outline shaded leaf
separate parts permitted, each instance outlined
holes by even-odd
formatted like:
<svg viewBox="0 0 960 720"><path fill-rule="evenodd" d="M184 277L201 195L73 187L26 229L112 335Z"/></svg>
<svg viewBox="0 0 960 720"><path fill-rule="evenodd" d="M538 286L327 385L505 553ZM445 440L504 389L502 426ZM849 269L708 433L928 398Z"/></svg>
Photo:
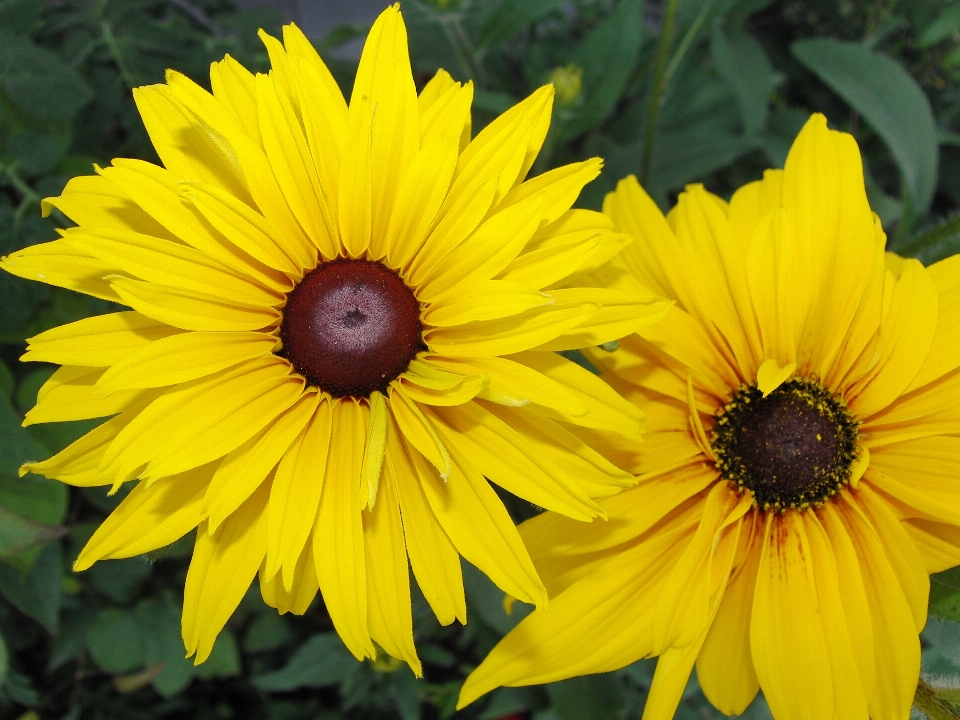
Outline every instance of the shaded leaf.
<svg viewBox="0 0 960 720"><path fill-rule="evenodd" d="M289 691L303 687L316 688L339 683L357 668L357 664L335 633L321 633L310 638L294 652L289 661L282 669L254 677L252 681L253 685L262 691L271 692Z"/></svg>
<svg viewBox="0 0 960 720"><path fill-rule="evenodd" d="M50 543L43 550L27 572L23 573L16 567L5 562L0 562L0 591L10 603L23 613L37 621L52 635L56 635L59 628L59 614L62 596L62 578L63 570L62 553L59 543Z"/></svg>
<svg viewBox="0 0 960 720"><path fill-rule="evenodd" d="M960 622L960 566L931 576L930 603L929 608L931 614L944 619Z"/></svg>
<svg viewBox="0 0 960 720"><path fill-rule="evenodd" d="M185 653L180 633L180 621L181 609L168 590L157 597L148 598L137 605L135 613L142 630L144 657L144 663L148 668L163 664L162 670L149 681L157 692L164 697L172 697L185 688L193 677L194 669L192 661L184 657Z"/></svg>
<svg viewBox="0 0 960 720"><path fill-rule="evenodd" d="M902 193L909 193L915 212L923 212L929 207L937 183L938 167L938 136L930 102L914 78L894 59L861 45L824 38L798 41L791 46L792 53L862 116L885 141L896 161L901 173Z"/></svg>
<svg viewBox="0 0 960 720"><path fill-rule="evenodd" d="M144 663L144 640L141 624L132 610L113 608L104 609L89 628L87 634L87 647L93 660L100 669L113 674L128 673L142 667Z"/></svg>
<svg viewBox="0 0 960 720"><path fill-rule="evenodd" d="M58 118L71 118L93 98L93 93L77 72L64 63L52 53L35 45L27 39L15 35L3 27L0 31L0 82L14 103L29 114L41 119Z"/></svg>
<svg viewBox="0 0 960 720"><path fill-rule="evenodd" d="M66 530L56 526L40 524L23 517L0 506L0 559L5 559L34 547L42 545L63 535Z"/></svg>
<svg viewBox="0 0 960 720"><path fill-rule="evenodd" d="M561 6L563 0L504 0L495 11L491 13L482 29L478 47L483 47L499 43L510 38L531 24L543 19Z"/></svg>
<svg viewBox="0 0 960 720"><path fill-rule="evenodd" d="M0 476L0 505L35 522L50 525L59 525L63 520L67 511L68 493L67 487L62 483L35 475L28 475L23 478Z"/></svg>
<svg viewBox="0 0 960 720"><path fill-rule="evenodd" d="M571 60L573 64L583 70L582 80L585 98L577 112L560 127L559 137L565 139L574 137L598 125L612 114L625 89L637 62L643 37L642 3L638 0L621 0L613 12L609 15L587 35L577 48Z"/></svg>
<svg viewBox="0 0 960 720"><path fill-rule="evenodd" d="M714 25L711 37L711 53L716 69L735 91L743 120L744 134L751 135L760 132L767 124L769 98L773 90L782 81L782 76L775 72L760 43L752 36L740 30L725 29L719 23Z"/></svg>
<svg viewBox="0 0 960 720"><path fill-rule="evenodd" d="M199 678L206 679L235 676L240 674L241 666L238 644L234 635L229 629L224 629L218 636L208 659L203 663L193 668L194 675Z"/></svg>
<svg viewBox="0 0 960 720"><path fill-rule="evenodd" d="M622 693L616 676L612 674L599 674L574 678L548 685L547 690L553 702L553 710L559 720L608 720L617 716L623 702Z"/></svg>

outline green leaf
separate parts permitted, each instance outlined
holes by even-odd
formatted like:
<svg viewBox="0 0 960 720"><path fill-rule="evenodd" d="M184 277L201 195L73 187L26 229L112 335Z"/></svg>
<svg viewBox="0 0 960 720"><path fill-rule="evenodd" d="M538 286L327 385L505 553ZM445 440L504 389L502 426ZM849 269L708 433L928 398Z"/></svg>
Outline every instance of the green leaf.
<svg viewBox="0 0 960 720"><path fill-rule="evenodd" d="M934 616L929 619L921 634L924 648L923 653L923 666L926 673L944 676L957 675L960 671L960 624Z"/></svg>
<svg viewBox="0 0 960 720"><path fill-rule="evenodd" d="M30 34L37 22L41 11L41 5L39 0L0 0L0 28L6 28L17 34L24 35Z"/></svg>
<svg viewBox="0 0 960 720"><path fill-rule="evenodd" d="M292 638L293 634L286 619L274 611L267 611L259 615L249 626L243 640L243 650L254 653L269 651L279 648Z"/></svg>
<svg viewBox="0 0 960 720"><path fill-rule="evenodd" d="M499 43L512 37L531 24L543 19L557 10L562 5L562 0L504 0L499 6L488 18L482 29L478 47L483 47Z"/></svg>
<svg viewBox="0 0 960 720"><path fill-rule="evenodd" d="M69 494L65 485L57 481L33 475L28 475L23 478L0 476L0 505L35 522L50 525L58 525L63 522L66 513Z"/></svg>
<svg viewBox="0 0 960 720"><path fill-rule="evenodd" d="M486 625L497 631L500 635L504 635L516 626L531 610L530 606L520 603L514 603L511 615L507 614L504 605L504 592L495 585L480 571L469 563L463 563L463 574L464 588L468 605L468 614L478 616Z"/></svg>
<svg viewBox="0 0 960 720"><path fill-rule="evenodd" d="M960 566L931 576L930 601L929 609L931 614L944 619L960 622Z"/></svg>
<svg viewBox="0 0 960 720"><path fill-rule="evenodd" d="M92 584L101 595L118 604L124 604L133 600L137 595L143 582L148 578L151 572L151 566L141 557L102 561L95 564L86 572Z"/></svg>
<svg viewBox="0 0 960 720"><path fill-rule="evenodd" d="M93 99L93 93L77 73L52 53L37 46L27 39L13 34L5 29L0 29L0 82L14 103L29 114L39 119L70 118Z"/></svg>
<svg viewBox="0 0 960 720"><path fill-rule="evenodd" d="M21 612L37 621L52 635L56 635L59 627L59 613L62 596L63 563L60 543L51 543L46 546L26 573L22 573L19 569L5 562L0 562L0 592Z"/></svg>
<svg viewBox="0 0 960 720"><path fill-rule="evenodd" d="M149 668L164 662L164 669L152 682L153 688L163 697L172 697L184 689L190 682L194 674L194 667L192 661L186 658L180 632L181 609L168 590L158 596L144 600L137 605L135 613L142 632L145 665Z"/></svg>
<svg viewBox="0 0 960 720"><path fill-rule="evenodd" d="M612 674L599 674L580 677L548 685L547 690L553 702L553 710L559 720L608 720L617 716L624 701L617 677Z"/></svg>
<svg viewBox="0 0 960 720"><path fill-rule="evenodd" d="M0 686L5 682L9 668L9 657L7 647L2 635L0 633Z"/></svg>
<svg viewBox="0 0 960 720"><path fill-rule="evenodd" d="M960 252L960 212L913 238L901 248L896 248L900 254L916 257L928 265Z"/></svg>
<svg viewBox="0 0 960 720"><path fill-rule="evenodd" d="M914 78L897 62L886 55L856 44L824 38L798 41L791 46L792 53L862 116L885 141L898 165L902 182L901 193L910 196L915 212L922 213L929 207L937 184L938 168L938 133L929 100Z"/></svg>
<svg viewBox="0 0 960 720"><path fill-rule="evenodd" d="M251 683L264 692L281 692L306 687L314 688L337 684L343 680L357 668L357 664L335 633L321 633L310 638L294 652L289 661L282 669L254 677Z"/></svg>
<svg viewBox="0 0 960 720"><path fill-rule="evenodd" d="M67 147L67 137L39 133L28 130L22 130L11 134L7 139L6 146L6 151L12 160L16 161L27 177L34 177L47 173L57 166Z"/></svg>
<svg viewBox="0 0 960 720"><path fill-rule="evenodd" d="M0 396L0 476L15 476L23 463L43 459L49 456L48 452L32 439L31 435L21 425L21 417L14 409L9 400L5 397Z"/></svg>
<svg viewBox="0 0 960 720"><path fill-rule="evenodd" d="M100 669L112 674L117 674L130 672L143 666L145 656L143 630L134 610L108 608L103 610L89 628L87 634L87 647L93 660Z"/></svg>
<svg viewBox="0 0 960 720"><path fill-rule="evenodd" d="M760 132L767 124L769 99L772 92L782 80L782 76L775 72L761 44L751 35L739 30L725 29L718 22L713 28L711 39L711 54L717 71L731 86L736 94L743 121L744 133L749 136Z"/></svg>
<svg viewBox="0 0 960 720"><path fill-rule="evenodd" d="M193 671L195 676L202 679L207 679L236 676L240 674L241 668L239 649L235 636L229 629L224 629L218 636L208 659L202 664L194 667Z"/></svg>
<svg viewBox="0 0 960 720"><path fill-rule="evenodd" d="M918 46L922 48L929 47L953 36L960 28L960 4L954 3L944 8L940 15L925 27L918 40Z"/></svg>
<svg viewBox="0 0 960 720"><path fill-rule="evenodd" d="M585 98L577 113L563 125L559 138L564 139L575 137L600 124L612 114L622 96L637 63L643 36L642 4L640 0L620 0L614 11L585 36L571 59L572 63L583 70L582 82Z"/></svg>
<svg viewBox="0 0 960 720"><path fill-rule="evenodd" d="M37 523L10 511L0 505L0 559L6 559L31 548L40 546L63 535L65 530L59 527Z"/></svg>
<svg viewBox="0 0 960 720"><path fill-rule="evenodd" d="M15 383L13 375L11 371L4 361L0 361L0 398L10 399L13 388Z"/></svg>

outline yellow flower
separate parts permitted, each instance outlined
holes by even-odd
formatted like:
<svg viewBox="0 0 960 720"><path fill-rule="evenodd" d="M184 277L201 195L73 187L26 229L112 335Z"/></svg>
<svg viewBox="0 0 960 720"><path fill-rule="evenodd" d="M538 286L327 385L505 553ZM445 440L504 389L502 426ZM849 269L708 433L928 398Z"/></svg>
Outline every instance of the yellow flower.
<svg viewBox="0 0 960 720"><path fill-rule="evenodd" d="M601 213L569 209L582 187L600 172L599 159L566 166L524 182L549 126L553 89L544 86L470 139L471 85L461 86L442 71L416 95L399 7L381 14L367 38L349 106L316 51L294 25L284 27L284 43L263 34L272 65L270 74L253 76L229 56L211 66L212 94L173 71L165 84L137 89L134 97L163 167L128 158L70 182L60 197L45 201L78 223L59 240L16 252L1 263L11 273L128 305L133 310L85 319L31 338L25 359L63 364L43 388L25 423L113 417L52 458L22 468L78 486L138 484L82 550L75 569L163 547L197 527L197 540L185 588L183 635L187 649L201 663L258 571L264 600L281 610L303 613L319 590L341 639L358 658L375 656L374 642L420 671L413 643L408 564L441 623L466 620L460 554L513 596L542 607L547 595L505 509L487 479L534 503L585 521L603 513L594 500L633 481L567 430L569 424L639 435L641 413L589 373L554 352L623 337L663 314L668 305L645 293L584 286L590 274L628 242Z"/></svg>
<svg viewBox="0 0 960 720"><path fill-rule="evenodd" d="M521 525L521 533L551 595L549 612L529 616L493 650L462 688L461 705L500 685L522 685L617 669L646 656L661 655L643 718L657 720L672 718L694 665L705 696L724 714L741 714L761 688L777 720L908 717L920 666L919 632L926 618L930 574L960 562L960 256L929 267L884 253L884 234L866 199L860 155L852 136L828 130L824 116L813 115L794 143L784 168L740 189L729 203L691 185L665 219L632 177L606 199L605 212L637 241L621 256L642 284L677 302L665 320L621 342L619 352L590 354L610 383L648 415L644 445L612 444L608 454L638 475L638 485L601 502L610 521L580 526L548 512Z"/></svg>

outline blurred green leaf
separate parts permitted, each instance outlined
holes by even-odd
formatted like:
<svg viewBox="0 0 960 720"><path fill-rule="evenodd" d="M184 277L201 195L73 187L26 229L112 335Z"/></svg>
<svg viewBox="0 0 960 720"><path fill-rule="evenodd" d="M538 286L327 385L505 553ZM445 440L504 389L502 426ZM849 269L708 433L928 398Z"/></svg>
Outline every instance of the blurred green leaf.
<svg viewBox="0 0 960 720"><path fill-rule="evenodd" d="M11 134L7 139L6 146L6 151L12 160L18 162L18 168L23 170L28 177L33 177L47 173L57 166L66 149L67 143L67 137L41 133L28 130L21 130Z"/></svg>
<svg viewBox="0 0 960 720"><path fill-rule="evenodd" d="M561 126L560 139L572 138L598 125L612 114L623 93L637 63L643 36L642 0L620 0L613 12L587 34L574 53L571 64L583 69L584 101L577 112Z"/></svg>
<svg viewBox="0 0 960 720"><path fill-rule="evenodd" d="M102 611L87 630L87 648L93 660L100 669L112 674L128 673L141 667L144 663L144 641L142 627L133 610L114 608L107 608Z"/></svg>
<svg viewBox="0 0 960 720"><path fill-rule="evenodd" d="M510 38L531 24L540 20L559 9L563 0L503 0L495 11L491 13L482 30L478 47L484 47L502 42Z"/></svg>
<svg viewBox="0 0 960 720"><path fill-rule="evenodd" d="M97 562L85 573L100 594L116 603L125 604L130 602L137 597L141 585L149 576L151 572L150 566L141 556L123 559L114 559Z"/></svg>
<svg viewBox="0 0 960 720"><path fill-rule="evenodd" d="M0 633L0 686L5 682L9 668L9 656L7 647L2 635Z"/></svg>
<svg viewBox="0 0 960 720"><path fill-rule="evenodd" d="M547 690L553 702L553 708L558 720L608 720L617 716L623 702L622 693L616 676L612 674L600 674L583 676L560 682L549 684Z"/></svg>
<svg viewBox="0 0 960 720"><path fill-rule="evenodd" d="M711 37L711 55L718 72L731 86L736 94L743 121L744 134L751 135L758 133L766 126L770 95L783 78L774 70L762 46L752 35L736 29L726 29L718 23L713 26Z"/></svg>
<svg viewBox="0 0 960 720"><path fill-rule="evenodd" d="M21 418L7 398L0 396L0 479L4 476L15 476L23 463L43 459L49 455L30 435L21 425Z"/></svg>
<svg viewBox="0 0 960 720"><path fill-rule="evenodd" d="M68 494L66 486L60 482L33 475L28 475L23 478L0 476L0 505L21 515L35 522L51 525L58 525L63 522L67 510Z"/></svg>
<svg viewBox="0 0 960 720"><path fill-rule="evenodd" d="M902 254L916 257L928 265L960 252L960 212L921 233L897 250Z"/></svg>
<svg viewBox="0 0 960 720"><path fill-rule="evenodd" d="M795 42L790 48L794 56L816 74L858 112L886 142L900 169L904 193L909 193L915 212L925 211L929 207L936 186L938 173L938 134L929 99L914 79L894 59L860 45L823 38Z"/></svg>
<svg viewBox="0 0 960 720"><path fill-rule="evenodd" d="M960 674L960 623L934 616L929 618L921 636L926 646L923 659L925 673L947 676Z"/></svg>
<svg viewBox="0 0 960 720"><path fill-rule="evenodd" d="M4 28L0 28L0 81L10 97L22 110L39 119L60 118L70 118L93 99L93 93L80 76L52 53L37 46L27 39L16 35Z"/></svg>
<svg viewBox="0 0 960 720"><path fill-rule="evenodd" d="M52 635L56 635L59 628L59 614L62 596L62 583L63 565L60 544L55 542L47 545L26 573L22 573L17 567L0 561L0 592L21 612L37 621Z"/></svg>
<svg viewBox="0 0 960 720"><path fill-rule="evenodd" d="M280 692L306 687L314 688L337 684L357 668L357 663L335 633L321 633L310 638L294 652L289 661L282 669L256 676L251 680L254 686L265 692Z"/></svg>
<svg viewBox="0 0 960 720"><path fill-rule="evenodd" d="M243 640L243 649L247 652L263 652L277 649L290 640L293 636L286 619L272 610L260 614L249 626Z"/></svg>
<svg viewBox="0 0 960 720"><path fill-rule="evenodd" d="M10 399L14 384L14 378L12 373L6 363L0 361L0 397Z"/></svg>
<svg viewBox="0 0 960 720"><path fill-rule="evenodd" d="M960 623L960 566L931 576L930 603L930 613L938 617Z"/></svg>
<svg viewBox="0 0 960 720"><path fill-rule="evenodd" d="M918 42L918 47L925 48L931 46L954 35L960 28L960 3L953 3L945 7L939 16L926 26L920 35Z"/></svg>
<svg viewBox="0 0 960 720"><path fill-rule="evenodd" d="M234 635L229 629L224 629L218 636L208 659L203 663L194 667L193 671L195 676L202 679L220 678L239 675L241 670L240 654L238 644Z"/></svg>
<svg viewBox="0 0 960 720"><path fill-rule="evenodd" d="M23 517L0 506L0 559L5 559L31 548L42 545L63 535L64 529L56 526L40 524Z"/></svg>
<svg viewBox="0 0 960 720"><path fill-rule="evenodd" d="M0 0L0 28L5 28L15 33L24 35L29 34L37 23L41 10L40 0Z"/></svg>
<svg viewBox="0 0 960 720"><path fill-rule="evenodd" d="M138 604L135 611L136 617L142 631L145 665L150 668L163 662L163 670L150 681L153 687L162 697L172 697L184 689L190 682L194 673L193 661L184 657L184 648L180 633L181 608L168 591L158 596L147 599Z"/></svg>

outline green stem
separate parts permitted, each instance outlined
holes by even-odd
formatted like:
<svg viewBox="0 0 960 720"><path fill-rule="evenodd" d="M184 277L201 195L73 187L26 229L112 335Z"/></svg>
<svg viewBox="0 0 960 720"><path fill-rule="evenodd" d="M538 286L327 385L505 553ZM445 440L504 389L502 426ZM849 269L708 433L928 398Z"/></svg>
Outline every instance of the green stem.
<svg viewBox="0 0 960 720"><path fill-rule="evenodd" d="M941 242L960 235L960 212L936 227L914 238L897 250L901 255L915 256L921 252Z"/></svg>
<svg viewBox="0 0 960 720"><path fill-rule="evenodd" d="M663 86L665 90L669 87L672 78L693 42L706 19L715 0L705 0L697 16L691 24L680 43L665 71L663 81Z"/></svg>
<svg viewBox="0 0 960 720"><path fill-rule="evenodd" d="M960 714L950 705L939 698L935 689L928 684L921 678L918 683L913 705L922 712L931 720L960 720Z"/></svg>
<svg viewBox="0 0 960 720"><path fill-rule="evenodd" d="M101 36L120 72L122 78L129 88L134 88L138 84L133 77L124 57L118 41L109 22L105 20L101 22Z"/></svg>
<svg viewBox="0 0 960 720"><path fill-rule="evenodd" d="M457 52L465 71L469 73L470 77L478 85L482 85L484 81L484 75L482 67L478 61L474 51L460 24L459 16L454 14L445 14L441 20L447 35Z"/></svg>
<svg viewBox="0 0 960 720"><path fill-rule="evenodd" d="M649 181L656 130L657 120L659 112L661 95L663 90L668 55L673 36L673 28L679 0L668 0L667 6L660 38L653 79L650 90L650 100L645 138L640 181L645 187Z"/></svg>

